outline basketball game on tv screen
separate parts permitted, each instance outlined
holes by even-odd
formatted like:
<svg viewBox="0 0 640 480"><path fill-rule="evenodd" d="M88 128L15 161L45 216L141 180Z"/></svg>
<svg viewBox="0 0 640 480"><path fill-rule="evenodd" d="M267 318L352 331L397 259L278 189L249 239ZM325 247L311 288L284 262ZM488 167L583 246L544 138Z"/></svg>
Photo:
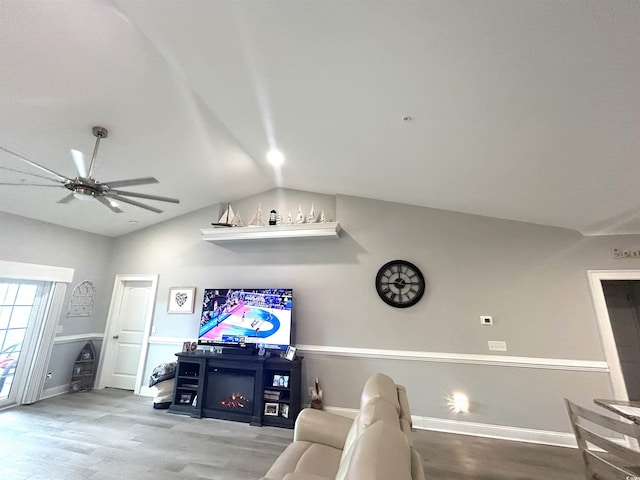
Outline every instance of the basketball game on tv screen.
<svg viewBox="0 0 640 480"><path fill-rule="evenodd" d="M237 344L257 344L266 348L286 349L291 342L293 289L205 289L199 335L199 343L204 345Z"/></svg>

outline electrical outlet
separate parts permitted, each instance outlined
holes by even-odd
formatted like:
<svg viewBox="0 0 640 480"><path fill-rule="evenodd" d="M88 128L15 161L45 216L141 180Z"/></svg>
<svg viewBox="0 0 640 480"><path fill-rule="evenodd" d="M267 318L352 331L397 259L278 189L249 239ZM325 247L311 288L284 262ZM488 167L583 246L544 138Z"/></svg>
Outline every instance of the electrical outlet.
<svg viewBox="0 0 640 480"><path fill-rule="evenodd" d="M489 350L494 351L507 351L507 345L506 341L488 341L488 344Z"/></svg>

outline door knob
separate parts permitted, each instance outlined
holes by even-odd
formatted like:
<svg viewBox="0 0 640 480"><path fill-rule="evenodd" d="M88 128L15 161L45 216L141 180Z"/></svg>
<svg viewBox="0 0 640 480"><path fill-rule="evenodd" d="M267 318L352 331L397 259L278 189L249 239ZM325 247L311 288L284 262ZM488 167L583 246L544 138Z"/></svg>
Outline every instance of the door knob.
<svg viewBox="0 0 640 480"><path fill-rule="evenodd" d="M119 337L119 335L115 335L111 338L116 339L120 338Z"/></svg>

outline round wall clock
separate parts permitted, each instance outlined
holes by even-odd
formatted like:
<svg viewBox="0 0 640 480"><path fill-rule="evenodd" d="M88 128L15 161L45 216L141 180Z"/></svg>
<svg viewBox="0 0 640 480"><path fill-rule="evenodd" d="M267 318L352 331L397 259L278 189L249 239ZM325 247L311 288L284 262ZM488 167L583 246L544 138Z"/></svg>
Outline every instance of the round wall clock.
<svg viewBox="0 0 640 480"><path fill-rule="evenodd" d="M401 260L394 260L387 263L381 267L376 276L375 285L378 294L383 301L391 306L399 308L405 308L415 305L422 297L425 291L425 279L418 267L407 261Z"/></svg>

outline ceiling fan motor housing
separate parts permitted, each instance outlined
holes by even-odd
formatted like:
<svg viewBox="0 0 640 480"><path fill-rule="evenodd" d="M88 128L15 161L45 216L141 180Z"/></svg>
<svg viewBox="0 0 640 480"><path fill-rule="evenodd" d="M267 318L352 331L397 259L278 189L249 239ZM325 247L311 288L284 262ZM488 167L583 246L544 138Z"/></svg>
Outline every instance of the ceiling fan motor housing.
<svg viewBox="0 0 640 480"><path fill-rule="evenodd" d="M106 128L98 126L93 126L92 131L94 136L100 138L106 138L108 135L108 131Z"/></svg>

